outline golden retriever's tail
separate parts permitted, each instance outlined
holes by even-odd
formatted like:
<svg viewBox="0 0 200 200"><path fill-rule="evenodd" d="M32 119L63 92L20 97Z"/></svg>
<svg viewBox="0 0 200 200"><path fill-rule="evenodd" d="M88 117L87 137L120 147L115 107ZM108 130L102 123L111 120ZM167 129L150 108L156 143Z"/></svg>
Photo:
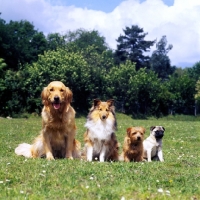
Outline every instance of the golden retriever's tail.
<svg viewBox="0 0 200 200"><path fill-rule="evenodd" d="M21 143L23 144L19 144L17 148L15 149L15 153L18 155L25 156L23 157L31 158L32 156L31 150L32 146L32 145L25 143Z"/></svg>

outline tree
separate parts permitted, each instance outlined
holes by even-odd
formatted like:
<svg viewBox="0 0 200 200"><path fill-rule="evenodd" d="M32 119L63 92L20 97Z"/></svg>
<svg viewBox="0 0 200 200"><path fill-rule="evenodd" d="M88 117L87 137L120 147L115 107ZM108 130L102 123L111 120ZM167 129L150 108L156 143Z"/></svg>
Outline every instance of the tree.
<svg viewBox="0 0 200 200"><path fill-rule="evenodd" d="M56 50L57 48L61 48L66 46L65 36L63 36L58 33L50 33L52 34L48 34L47 36L48 50Z"/></svg>
<svg viewBox="0 0 200 200"><path fill-rule="evenodd" d="M194 114L195 98L194 99L195 89L196 80L190 78L188 73L186 70L182 75L178 76L175 74L169 76L169 80L163 84L167 85L166 86L169 92L169 101L168 101L170 113L185 114Z"/></svg>
<svg viewBox="0 0 200 200"><path fill-rule="evenodd" d="M199 103L200 101L200 80L198 80L196 84L196 86L195 90L196 90L195 98Z"/></svg>
<svg viewBox="0 0 200 200"><path fill-rule="evenodd" d="M129 60L132 62L136 63L136 70L146 67L149 68L149 61L150 57L147 55L143 55L148 52L149 52L150 48L150 47L154 45L155 41L146 41L144 40L145 36L149 33L144 33L143 29L138 27L136 24L135 26L130 27L132 28L127 27L123 30L124 34L125 35L120 35L116 41L118 42L117 49L115 52L115 60L116 64L124 63L125 61Z"/></svg>
<svg viewBox="0 0 200 200"><path fill-rule="evenodd" d="M4 81L5 73L4 69L6 66L6 64L2 58L0 58L0 100L1 106L3 104L2 100L3 94L4 96L3 92L6 88L5 89Z"/></svg>
<svg viewBox="0 0 200 200"><path fill-rule="evenodd" d="M105 80L106 85L107 95L115 99L116 101L116 105L117 109L125 113L130 114L136 117L142 116L143 117L150 115L154 115L159 116L166 113L166 108L165 104L167 100L168 96L167 89L161 83L161 81L153 71L149 71L144 68L142 68L136 71L135 64L128 60L124 63L119 66L114 66L106 76L106 82Z"/></svg>
<svg viewBox="0 0 200 200"><path fill-rule="evenodd" d="M187 71L190 77L191 78L197 81L199 79L200 75L200 61L196 63L195 64L192 68L186 68Z"/></svg>
<svg viewBox="0 0 200 200"><path fill-rule="evenodd" d="M94 68L98 68L99 70L110 69L114 63L113 56L113 54L111 50L107 45L105 41L105 38L99 35L98 31L92 30L94 31L88 31L81 29L79 29L74 32L70 32L65 36L67 43L66 45L68 50L72 52L76 52L81 54L87 62L87 64Z"/></svg>
<svg viewBox="0 0 200 200"><path fill-rule="evenodd" d="M22 67L27 63L31 63L37 60L39 54L43 54L44 50L46 50L47 46L47 42L45 37L43 33L35 30L33 24L32 24L27 21L22 21L18 22L14 21L10 21L9 24L5 24L1 23L1 27L3 27L3 29L0 33L0 38L2 38L0 57L4 58L5 61L7 65L7 68L10 69L17 71L20 67Z"/></svg>
<svg viewBox="0 0 200 200"><path fill-rule="evenodd" d="M150 69L154 71L159 75L157 76L163 80L165 80L167 79L169 75L173 74L175 67L171 67L170 60L168 56L167 55L169 51L174 47L170 44L167 47L167 40L166 36L163 36L160 40L160 41L156 43L156 49L152 54L151 58L150 59Z"/></svg>
<svg viewBox="0 0 200 200"><path fill-rule="evenodd" d="M89 31L87 31L83 29L79 29L73 32L69 31L65 36L66 39L69 44L73 44L80 49L85 49L89 46L95 46L96 48L97 53L101 53L100 54L104 51L108 50L109 49L107 43L106 45L105 38L102 36L100 36L99 32L95 30Z"/></svg>

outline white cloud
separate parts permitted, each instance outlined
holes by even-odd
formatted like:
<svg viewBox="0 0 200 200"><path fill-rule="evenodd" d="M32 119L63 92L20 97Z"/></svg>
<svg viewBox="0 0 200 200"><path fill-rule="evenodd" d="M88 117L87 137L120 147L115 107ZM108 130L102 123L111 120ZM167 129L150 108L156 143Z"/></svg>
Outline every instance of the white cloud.
<svg viewBox="0 0 200 200"><path fill-rule="evenodd" d="M57 32L64 33L69 30L73 31L79 28L84 28L87 30L97 30L105 37L107 42L111 48L116 48L116 40L123 31L122 31L126 26L137 25L145 30L143 31L148 33L145 39L152 40L156 39L160 40L163 35L167 36L168 43L173 45L173 49L169 52L169 56L173 65L178 65L181 63L191 63L191 65L200 60L200 0L175 0L173 6L168 7L160 0L147 0L142 3L138 0L127 0L118 5L111 13L106 13L99 11L90 10L86 8L78 8L73 6L51 5L50 1L40 0L16 0L10 1L0 0L0 11L2 13L1 17L7 21L11 20L18 21L22 19L27 20L33 23L36 29L45 33L50 33Z"/></svg>

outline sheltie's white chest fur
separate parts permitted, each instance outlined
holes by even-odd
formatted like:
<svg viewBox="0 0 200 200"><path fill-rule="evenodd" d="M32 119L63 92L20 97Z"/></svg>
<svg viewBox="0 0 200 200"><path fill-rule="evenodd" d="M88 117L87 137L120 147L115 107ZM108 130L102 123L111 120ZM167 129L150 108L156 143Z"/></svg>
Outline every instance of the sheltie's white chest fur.
<svg viewBox="0 0 200 200"><path fill-rule="evenodd" d="M110 140L111 134L115 131L113 127L114 127L114 123L113 120L109 119L107 119L104 121L103 121L100 119L99 119L95 122L92 120L88 120L85 125L85 127L89 130L88 135L90 139L94 142L94 140L98 140L100 141L104 140L105 141Z"/></svg>

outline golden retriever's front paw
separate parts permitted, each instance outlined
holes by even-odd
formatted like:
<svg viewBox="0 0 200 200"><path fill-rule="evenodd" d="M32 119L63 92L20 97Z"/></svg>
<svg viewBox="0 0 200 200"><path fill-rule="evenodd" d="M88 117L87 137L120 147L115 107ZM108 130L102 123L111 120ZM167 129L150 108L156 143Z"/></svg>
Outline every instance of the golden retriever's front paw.
<svg viewBox="0 0 200 200"><path fill-rule="evenodd" d="M47 153L46 155L46 159L49 160L55 160L52 154L51 153Z"/></svg>
<svg viewBox="0 0 200 200"><path fill-rule="evenodd" d="M70 157L65 157L68 158L66 159L73 160L73 157L71 155Z"/></svg>

